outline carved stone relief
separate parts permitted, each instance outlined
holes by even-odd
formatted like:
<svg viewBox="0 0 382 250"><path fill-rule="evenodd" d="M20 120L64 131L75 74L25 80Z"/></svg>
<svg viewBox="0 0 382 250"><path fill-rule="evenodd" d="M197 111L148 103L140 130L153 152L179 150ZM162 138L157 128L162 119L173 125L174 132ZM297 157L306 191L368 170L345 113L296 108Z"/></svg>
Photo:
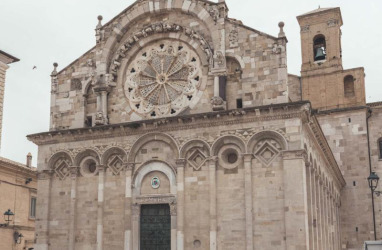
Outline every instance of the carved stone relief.
<svg viewBox="0 0 382 250"><path fill-rule="evenodd" d="M134 58L128 68L125 86L125 94L129 101L131 108L139 115L146 118L153 117L159 117L173 115L177 115L190 105L194 99L202 81L202 76L200 70L200 61L195 52L184 43L180 42L175 43L172 41L161 41L142 49L140 53Z"/></svg>
<svg viewBox="0 0 382 250"><path fill-rule="evenodd" d="M159 23L155 23L151 25L145 27L132 34L119 48L116 53L110 66L110 82L115 82L116 80L121 63L121 60L125 58L127 53L132 47L138 43L141 38L144 38L154 34L163 33L176 32L174 33L182 32L192 39L197 41L200 44L206 55L209 61L212 57L212 52L211 48L208 43L203 36L191 29L183 27L179 25L165 22L161 22Z"/></svg>
<svg viewBox="0 0 382 250"><path fill-rule="evenodd" d="M232 30L231 31L229 35L230 47L230 48L234 48L238 47L239 34L237 29L236 27Z"/></svg>

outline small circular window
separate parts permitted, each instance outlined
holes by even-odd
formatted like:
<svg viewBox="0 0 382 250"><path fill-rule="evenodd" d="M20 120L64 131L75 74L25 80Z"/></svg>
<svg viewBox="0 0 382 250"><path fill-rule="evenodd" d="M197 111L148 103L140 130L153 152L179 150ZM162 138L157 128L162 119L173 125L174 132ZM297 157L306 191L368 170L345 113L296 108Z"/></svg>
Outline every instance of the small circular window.
<svg viewBox="0 0 382 250"><path fill-rule="evenodd" d="M235 145L226 145L221 148L218 154L219 161L219 165L224 168L227 169L233 169L237 167L241 164L242 161L240 157L239 158L241 150Z"/></svg>
<svg viewBox="0 0 382 250"><path fill-rule="evenodd" d="M237 162L238 158L237 154L235 153L229 153L227 159L228 163L233 164Z"/></svg>
<svg viewBox="0 0 382 250"><path fill-rule="evenodd" d="M87 157L82 160L81 165L80 171L83 176L94 176L97 172L97 161L92 157Z"/></svg>

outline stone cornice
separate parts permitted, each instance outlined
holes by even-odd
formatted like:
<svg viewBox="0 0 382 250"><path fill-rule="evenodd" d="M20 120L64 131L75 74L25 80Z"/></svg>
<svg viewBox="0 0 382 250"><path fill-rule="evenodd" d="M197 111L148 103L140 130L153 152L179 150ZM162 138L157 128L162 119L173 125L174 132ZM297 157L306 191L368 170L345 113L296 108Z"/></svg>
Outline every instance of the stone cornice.
<svg viewBox="0 0 382 250"><path fill-rule="evenodd" d="M308 134L313 140L317 147L318 148L322 150L319 150L319 151L321 155L328 167L328 171L335 177L340 188L343 188L346 184L345 180L341 172L337 162L327 141L324 134L323 133L316 117L312 116L310 121L307 125L307 130Z"/></svg>
<svg viewBox="0 0 382 250"><path fill-rule="evenodd" d="M5 158L0 157L0 167L2 170L6 170L13 173L17 172L18 173L22 173L26 175L36 177L37 175L37 169L35 168L29 168L24 165L20 163L15 162Z"/></svg>
<svg viewBox="0 0 382 250"><path fill-rule="evenodd" d="M190 115L171 117L133 122L89 128L72 129L68 130L46 132L27 136L28 139L38 145L43 145L87 140L137 135L153 132L163 132L206 128L224 125L229 125L247 123L259 121L266 121L283 119L298 118L304 117L306 109L305 106L310 104L308 101L300 102L256 107L237 110L223 111Z"/></svg>

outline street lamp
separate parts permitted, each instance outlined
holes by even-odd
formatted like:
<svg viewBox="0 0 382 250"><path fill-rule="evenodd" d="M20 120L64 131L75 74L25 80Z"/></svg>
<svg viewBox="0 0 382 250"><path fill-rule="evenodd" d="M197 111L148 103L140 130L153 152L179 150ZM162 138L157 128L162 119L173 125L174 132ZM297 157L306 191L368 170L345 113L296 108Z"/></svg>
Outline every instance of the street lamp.
<svg viewBox="0 0 382 250"><path fill-rule="evenodd" d="M374 193L378 196L380 196L382 193L381 191L375 191L378 185L379 179L380 179L378 175L374 172L372 172L368 178L369 186L373 193Z"/></svg>
<svg viewBox="0 0 382 250"><path fill-rule="evenodd" d="M375 210L374 199L374 194L377 194L375 195L380 196L382 192L380 191L375 191L378 185L379 179L380 179L378 175L374 172L371 172L370 176L367 179L371 190L372 206L373 218L374 236L374 240L378 239L377 238L376 231Z"/></svg>
<svg viewBox="0 0 382 250"><path fill-rule="evenodd" d="M5 212L4 213L4 221L7 223L3 224L0 224L0 227L7 227L12 220L12 219L14 215L14 213L9 209Z"/></svg>

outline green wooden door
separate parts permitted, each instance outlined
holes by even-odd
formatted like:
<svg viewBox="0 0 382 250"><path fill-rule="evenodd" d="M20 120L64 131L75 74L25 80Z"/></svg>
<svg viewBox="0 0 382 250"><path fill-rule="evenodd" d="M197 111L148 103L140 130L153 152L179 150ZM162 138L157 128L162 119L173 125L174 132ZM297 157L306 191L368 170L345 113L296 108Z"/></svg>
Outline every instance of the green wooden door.
<svg viewBox="0 0 382 250"><path fill-rule="evenodd" d="M164 205L142 205L141 208L140 234L140 250L171 250L171 222L170 209L168 204Z"/></svg>

